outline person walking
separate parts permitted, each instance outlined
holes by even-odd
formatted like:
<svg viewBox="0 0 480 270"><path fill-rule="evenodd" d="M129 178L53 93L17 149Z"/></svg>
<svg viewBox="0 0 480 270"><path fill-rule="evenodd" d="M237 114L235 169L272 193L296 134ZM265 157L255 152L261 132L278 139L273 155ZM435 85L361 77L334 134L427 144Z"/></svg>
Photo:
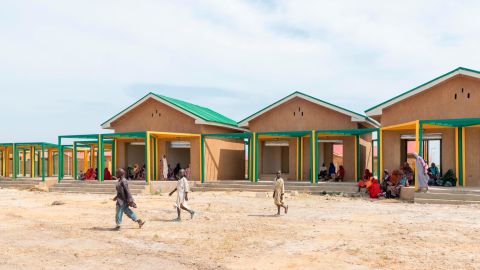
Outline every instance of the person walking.
<svg viewBox="0 0 480 270"><path fill-rule="evenodd" d="M177 219L174 221L181 221L181 210L184 210L190 213L191 217L192 220L196 212L190 209L189 208L187 202L188 200L189 186L187 178L185 176L185 171L184 169L180 169L178 174L179 178L179 180L177 180L177 184L176 188L169 193L169 196L173 196L172 195L176 190L177 194L176 206L177 212Z"/></svg>
<svg viewBox="0 0 480 270"><path fill-rule="evenodd" d="M113 199L113 201L116 201L116 225L115 230L120 230L122 221L122 218L124 213L131 219L139 225L139 228L142 228L145 222L137 218L136 214L129 208L131 207L135 208L137 207L134 201L128 186L128 182L125 177L125 171L122 169L118 169L116 172L116 176L118 180L116 184L116 189L117 195Z"/></svg>
<svg viewBox="0 0 480 270"><path fill-rule="evenodd" d="M274 202L277 207L277 214L279 217L281 207L283 207L286 215L288 212L288 205L284 205L284 200L285 187L283 178L281 176L281 171L278 171L276 175L274 190L273 194Z"/></svg>

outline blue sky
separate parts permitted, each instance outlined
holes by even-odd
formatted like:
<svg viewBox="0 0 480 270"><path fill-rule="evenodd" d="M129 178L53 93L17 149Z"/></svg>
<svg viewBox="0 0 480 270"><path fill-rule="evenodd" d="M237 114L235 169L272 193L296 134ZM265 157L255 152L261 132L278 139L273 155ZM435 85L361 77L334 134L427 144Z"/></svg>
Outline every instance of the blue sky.
<svg viewBox="0 0 480 270"><path fill-rule="evenodd" d="M23 141L42 141L55 142L58 134L101 133L100 124L150 91L178 98L209 107L236 120L240 120L261 108L294 91L300 91L359 112L459 66L480 69L480 56L478 52L480 3L476 1L400 1L396 3L381 1L136 1L44 1L0 0L0 142Z"/></svg>

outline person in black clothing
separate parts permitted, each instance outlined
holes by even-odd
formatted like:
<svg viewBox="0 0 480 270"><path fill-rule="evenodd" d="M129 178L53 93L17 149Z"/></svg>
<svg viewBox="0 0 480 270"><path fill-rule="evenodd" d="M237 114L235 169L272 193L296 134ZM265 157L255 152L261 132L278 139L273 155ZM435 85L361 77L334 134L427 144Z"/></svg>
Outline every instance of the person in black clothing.
<svg viewBox="0 0 480 270"><path fill-rule="evenodd" d="M141 229L145 222L137 218L135 213L129 208L131 207L135 208L137 207L130 192L128 185L128 182L125 177L126 172L122 169L118 169L116 172L116 176L118 180L116 187L117 195L113 199L116 203L116 230L120 230L123 214L124 213L131 219L138 224Z"/></svg>
<svg viewBox="0 0 480 270"><path fill-rule="evenodd" d="M178 175L181 169L180 163L177 163L177 164L173 171L173 175L175 179L180 179L180 177Z"/></svg>

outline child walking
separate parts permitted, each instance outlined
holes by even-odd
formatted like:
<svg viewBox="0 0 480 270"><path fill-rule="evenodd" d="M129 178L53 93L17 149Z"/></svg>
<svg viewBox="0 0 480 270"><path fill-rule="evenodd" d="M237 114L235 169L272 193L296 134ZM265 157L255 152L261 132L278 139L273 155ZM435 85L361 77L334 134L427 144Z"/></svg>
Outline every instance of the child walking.
<svg viewBox="0 0 480 270"><path fill-rule="evenodd" d="M189 186L187 178L185 176L185 170L181 169L178 174L180 179L177 181L177 185L175 189L170 192L169 195L170 197L176 190L177 192L177 198L176 202L177 216L178 214L176 221L181 221L181 209L186 211L190 213L191 217L192 220L196 212L190 209L189 209L187 204L188 198Z"/></svg>
<svg viewBox="0 0 480 270"><path fill-rule="evenodd" d="M285 191L284 181L282 177L281 178L281 173L282 172L278 171L276 176L274 190L273 196L275 205L277 206L277 214L279 217L281 207L283 207L286 215L288 212L288 205L285 205L283 200Z"/></svg>
<svg viewBox="0 0 480 270"><path fill-rule="evenodd" d="M131 219L138 224L141 229L145 222L137 218L135 214L130 208L131 207L135 208L137 207L134 201L128 186L128 182L125 177L125 171L122 169L118 169L116 172L116 176L118 180L116 186L117 195L113 199L116 203L116 225L115 229L120 231L122 221L123 213L124 213Z"/></svg>

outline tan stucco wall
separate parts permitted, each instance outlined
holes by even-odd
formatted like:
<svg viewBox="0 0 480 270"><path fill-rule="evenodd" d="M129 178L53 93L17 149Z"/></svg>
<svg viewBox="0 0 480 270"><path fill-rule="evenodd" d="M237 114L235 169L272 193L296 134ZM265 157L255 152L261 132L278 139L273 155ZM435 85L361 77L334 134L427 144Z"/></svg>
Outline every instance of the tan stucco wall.
<svg viewBox="0 0 480 270"><path fill-rule="evenodd" d="M195 124L194 118L184 114L179 111L153 99L148 99L142 104L111 123L111 128L118 132L156 131L163 132L204 134L213 133L221 133L240 132L230 128L208 125L201 125ZM207 138L209 150L214 153L212 157L206 150L205 160L213 160L219 164L227 164L221 167L219 172L217 167L207 165L206 169L210 173L206 174L206 179L214 180L220 177L235 179L244 179L244 159L237 158L244 155L243 146L243 141L239 140L227 140L220 142L222 140L214 141ZM190 141L191 145L190 152L191 176L192 180L199 180L200 172L200 138L181 138L177 140ZM118 163L119 167L125 167L127 162L126 155L127 155L124 142L119 141L117 149L118 153ZM166 144L175 139L159 139L158 143L159 163L161 163L161 158L167 151ZM224 154L230 150L240 150L235 155L231 154ZM161 178L161 172L162 168L160 164L159 167L158 178ZM171 163L167 154L167 162ZM239 175L241 178L234 177ZM170 164L174 167L176 164ZM243 172L239 173L243 168Z"/></svg>
<svg viewBox="0 0 480 270"><path fill-rule="evenodd" d="M469 118L476 117L480 117L480 110L478 110L478 104L480 104L480 80L475 78L458 75L449 80L444 82L421 93L404 100L384 109L382 113L381 120L382 126L387 126L422 119ZM457 100L454 99L455 94L457 94ZM470 93L470 98L467 98L468 93Z"/></svg>
<svg viewBox="0 0 480 270"><path fill-rule="evenodd" d="M466 185L476 187L480 186L480 128L465 128L465 158L466 166L465 170L466 180Z"/></svg>
<svg viewBox="0 0 480 270"><path fill-rule="evenodd" d="M200 126L195 124L195 120L192 118L176 110L153 99L148 99L143 103L111 123L111 127L117 132L153 131L192 133L198 133L200 130Z"/></svg>
<svg viewBox="0 0 480 270"><path fill-rule="evenodd" d="M358 124L351 122L351 117L327 108L318 105L306 100L297 97L249 121L249 129L253 132L280 131L305 130L338 129L344 129L357 128ZM303 111L303 117L301 114Z"/></svg>
<svg viewBox="0 0 480 270"><path fill-rule="evenodd" d="M223 139L205 138L205 177L207 181L216 180L241 180L245 178L245 143L241 140L231 140Z"/></svg>

